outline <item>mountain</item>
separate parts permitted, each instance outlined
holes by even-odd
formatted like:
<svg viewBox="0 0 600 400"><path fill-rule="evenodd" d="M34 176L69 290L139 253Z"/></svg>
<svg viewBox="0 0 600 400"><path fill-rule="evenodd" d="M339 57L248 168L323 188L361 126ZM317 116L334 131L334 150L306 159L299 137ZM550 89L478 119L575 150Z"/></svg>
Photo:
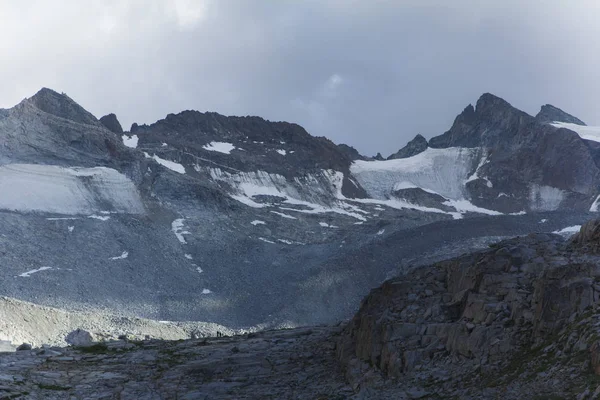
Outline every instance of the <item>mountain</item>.
<svg viewBox="0 0 600 400"><path fill-rule="evenodd" d="M407 171L408 165L419 166L419 174L412 173L401 178L408 184L432 191L454 202L468 201L477 207L503 213L510 213L565 209L594 210L599 191L598 145L588 140L596 138L594 128L559 122L550 124L542 122L543 118L535 118L513 107L506 101L491 94L483 94L474 107L470 104L455 120L450 130L429 140L428 147L421 146L422 151L405 160L388 161L387 169ZM541 115L552 116L564 120L574 120L565 113L552 106L543 106ZM385 195L391 196L395 189L391 182L385 189ZM588 129L592 134L587 136L576 133L576 129ZM386 169L380 164L379 170ZM388 178L382 175L381 181Z"/></svg>
<svg viewBox="0 0 600 400"><path fill-rule="evenodd" d="M295 326L334 322L351 316L369 289L412 266L434 262L485 246L502 238L534 232L550 232L588 220L598 193L598 169L592 144L573 131L540 122L490 94L458 116L449 132L430 140L426 149L406 158L372 161L324 138L312 136L297 124L268 121L258 117L230 117L211 112L183 111L148 125L135 125L121 134L117 116L111 115L98 119L66 95L44 89L0 115L0 251L4 256L5 279L0 282L0 295L69 310L101 310L131 317L179 321L191 320L222 324L230 328Z"/></svg>

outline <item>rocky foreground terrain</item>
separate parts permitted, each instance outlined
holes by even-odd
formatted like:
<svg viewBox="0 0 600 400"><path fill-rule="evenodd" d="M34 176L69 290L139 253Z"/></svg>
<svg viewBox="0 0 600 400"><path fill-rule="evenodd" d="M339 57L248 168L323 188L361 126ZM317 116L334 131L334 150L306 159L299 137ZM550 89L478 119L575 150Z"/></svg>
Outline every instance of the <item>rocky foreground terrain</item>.
<svg viewBox="0 0 600 400"><path fill-rule="evenodd" d="M228 336L172 341L123 339L104 342L80 341L78 346L66 348L44 346L0 355L0 390L4 398L167 399L298 399L474 399L596 399L600 395L600 220L591 220L571 240L555 234L533 234L500 242L485 250L414 269L386 282L367 296L352 320L335 326L320 326Z"/></svg>

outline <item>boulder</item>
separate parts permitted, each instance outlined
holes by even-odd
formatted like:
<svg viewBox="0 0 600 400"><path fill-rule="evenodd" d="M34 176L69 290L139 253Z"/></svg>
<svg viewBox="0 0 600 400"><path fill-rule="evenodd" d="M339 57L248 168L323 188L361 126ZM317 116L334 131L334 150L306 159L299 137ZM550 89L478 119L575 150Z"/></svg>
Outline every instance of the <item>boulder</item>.
<svg viewBox="0 0 600 400"><path fill-rule="evenodd" d="M70 345L76 347L90 347L96 343L95 336L88 331L81 329L77 329L71 332L66 336L65 341Z"/></svg>
<svg viewBox="0 0 600 400"><path fill-rule="evenodd" d="M16 350L19 351L23 351L32 350L32 345L28 343L24 343L19 346L18 346Z"/></svg>

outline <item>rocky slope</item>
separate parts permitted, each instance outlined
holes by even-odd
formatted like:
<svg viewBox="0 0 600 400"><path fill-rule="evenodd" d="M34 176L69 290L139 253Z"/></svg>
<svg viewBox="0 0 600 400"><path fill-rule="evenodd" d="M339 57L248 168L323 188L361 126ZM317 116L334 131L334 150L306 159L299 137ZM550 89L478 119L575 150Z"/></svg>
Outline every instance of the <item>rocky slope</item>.
<svg viewBox="0 0 600 400"><path fill-rule="evenodd" d="M365 298L359 311L343 332L337 351L348 378L355 388L368 388L391 396L394 392L418 398L511 398L515 399L570 398L586 399L597 398L600 391L598 308L600 304L599 264L600 248L600 220L592 220L572 240L566 241L558 235L536 234L500 242L487 251L479 252L413 270L382 285Z"/></svg>
<svg viewBox="0 0 600 400"><path fill-rule="evenodd" d="M571 240L555 234L534 234L497 243L486 250L410 270L375 289L367 296L353 319L345 324L262 332L229 337L216 337L178 341L136 340L124 339L68 348L46 347L0 355L1 379L0 391L8 398L167 398L260 399L264 398L407 399L597 399L600 395L600 269L600 220L591 220Z"/></svg>

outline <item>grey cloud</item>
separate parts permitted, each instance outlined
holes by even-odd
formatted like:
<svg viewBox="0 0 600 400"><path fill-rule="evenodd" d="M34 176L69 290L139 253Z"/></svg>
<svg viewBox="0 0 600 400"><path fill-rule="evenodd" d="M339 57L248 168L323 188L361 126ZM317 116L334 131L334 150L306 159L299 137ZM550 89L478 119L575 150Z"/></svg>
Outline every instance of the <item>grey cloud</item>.
<svg viewBox="0 0 600 400"><path fill-rule="evenodd" d="M259 115L268 119L298 122L313 134L353 145L366 154L394 152L419 132L429 138L448 129L455 115L484 92L493 92L530 113L536 113L541 104L552 103L592 124L600 121L595 110L600 83L596 78L598 19L600 13L594 1L582 0L575 5L556 0L541 2L466 0L309 0L305 1L237 0L93 0L83 3L76 0L34 1L0 5L0 33L5 40L0 47L3 57L0 73L6 84L0 95L0 106L11 106L44 86L64 91L98 116L114 111L126 128L133 122L150 123L168 114L186 109L209 110L231 115Z"/></svg>

